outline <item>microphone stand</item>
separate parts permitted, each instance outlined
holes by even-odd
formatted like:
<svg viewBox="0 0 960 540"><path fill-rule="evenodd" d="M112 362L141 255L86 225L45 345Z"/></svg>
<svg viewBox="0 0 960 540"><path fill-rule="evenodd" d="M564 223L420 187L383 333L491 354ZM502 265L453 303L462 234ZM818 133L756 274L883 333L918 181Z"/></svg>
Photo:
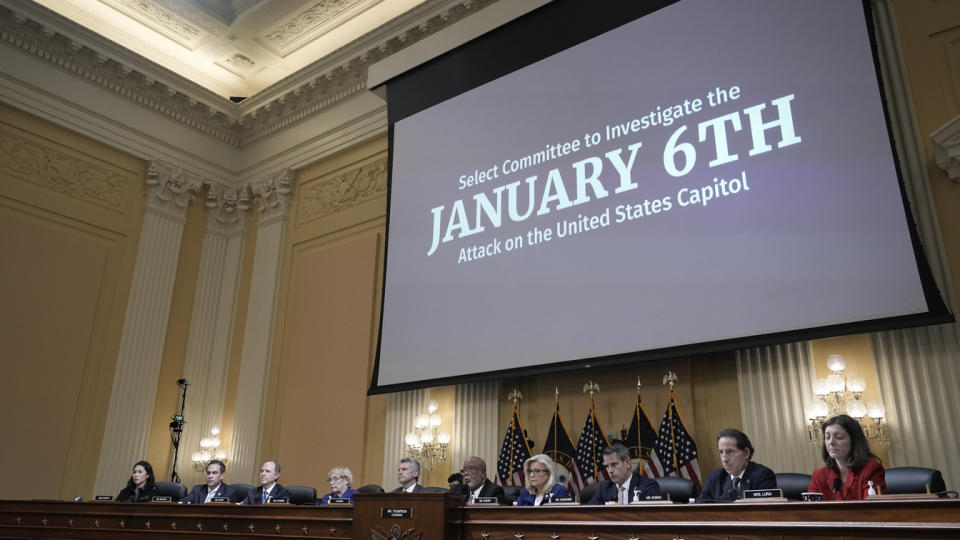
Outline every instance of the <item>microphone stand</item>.
<svg viewBox="0 0 960 540"><path fill-rule="evenodd" d="M183 378L177 380L177 384L182 390L180 407L178 412L174 416L169 426L171 431L171 438L174 449L174 453L173 466L171 476L171 481L180 483L180 478L177 472L177 467L180 442L183 430L183 426L186 422L184 415L185 404L187 388L190 384Z"/></svg>

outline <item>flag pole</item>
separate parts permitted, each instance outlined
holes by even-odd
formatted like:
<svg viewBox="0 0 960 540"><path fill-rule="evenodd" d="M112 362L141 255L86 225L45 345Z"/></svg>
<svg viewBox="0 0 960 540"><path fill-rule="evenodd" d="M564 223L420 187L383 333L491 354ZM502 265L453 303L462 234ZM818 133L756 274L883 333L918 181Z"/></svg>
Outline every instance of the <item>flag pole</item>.
<svg viewBox="0 0 960 540"><path fill-rule="evenodd" d="M668 407L668 413L670 429L672 452L671 452L673 463L674 472L680 477L677 456L677 449L675 440L674 421L673 413L675 408L674 398L675 398L674 386L678 379L677 375L673 372L669 370L662 380L664 385L669 384L669 395L670 401Z"/></svg>
<svg viewBox="0 0 960 540"><path fill-rule="evenodd" d="M599 393L600 389L598 384L590 380L583 386L583 393L589 393L590 397L590 408L591 422L594 427L592 429L596 430L596 419L594 401L594 394ZM595 437L591 437L591 459L593 466L593 478L599 478L599 473L596 462L596 454L597 442Z"/></svg>
<svg viewBox="0 0 960 540"><path fill-rule="evenodd" d="M515 434L518 427L516 421L518 417L518 411L519 403L523 398L522 393L517 388L513 388L507 399L513 403L513 412L510 423L511 423L511 432ZM509 485L513 485L514 463L514 457L515 445L511 444L510 447L510 461L509 476L511 484Z"/></svg>

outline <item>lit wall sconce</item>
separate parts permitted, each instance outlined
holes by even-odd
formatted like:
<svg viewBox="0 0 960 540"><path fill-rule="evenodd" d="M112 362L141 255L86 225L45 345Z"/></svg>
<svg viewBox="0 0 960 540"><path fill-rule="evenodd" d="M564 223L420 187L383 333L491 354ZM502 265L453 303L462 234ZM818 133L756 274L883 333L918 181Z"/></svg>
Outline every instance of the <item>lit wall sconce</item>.
<svg viewBox="0 0 960 540"><path fill-rule="evenodd" d="M860 399L866 387L866 381L861 377L847 377L842 374L847 364L842 355L830 355L827 360L827 364L832 373L826 379L816 379L813 384L813 390L820 401L815 402L809 414L808 435L809 442L819 444L823 439L823 423L830 417L840 414L847 414L859 421L868 440L884 443L888 442L886 424L883 420L885 415L885 408L879 400L866 403Z"/></svg>
<svg viewBox="0 0 960 540"><path fill-rule="evenodd" d="M193 469L199 472L205 472L207 466L210 461L215 459L227 463L227 453L219 448L221 442L219 438L220 431L218 427L213 427L210 432L211 436L201 439L200 444L201 450L192 454Z"/></svg>
<svg viewBox="0 0 960 540"><path fill-rule="evenodd" d="M430 399L427 406L427 413L418 415L414 421L414 431L407 433L405 437L405 441L409 455L419 461L422 467L429 471L437 464L447 460L447 448L451 438L449 433L438 431L443 419L436 412L440 406L436 400Z"/></svg>

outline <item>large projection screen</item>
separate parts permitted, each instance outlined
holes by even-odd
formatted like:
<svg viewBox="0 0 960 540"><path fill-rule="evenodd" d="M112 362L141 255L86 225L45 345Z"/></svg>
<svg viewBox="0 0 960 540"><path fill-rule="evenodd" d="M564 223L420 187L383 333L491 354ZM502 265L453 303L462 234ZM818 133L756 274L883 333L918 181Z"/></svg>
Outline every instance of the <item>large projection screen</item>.
<svg viewBox="0 0 960 540"><path fill-rule="evenodd" d="M722 348L799 336L849 332L850 325L895 321L904 326L948 318L938 293L930 289L905 207L882 100L864 5L858 0L682 0L418 112L391 121L391 167L386 268L377 363L371 392L447 382L484 374L570 368L620 358Z"/></svg>

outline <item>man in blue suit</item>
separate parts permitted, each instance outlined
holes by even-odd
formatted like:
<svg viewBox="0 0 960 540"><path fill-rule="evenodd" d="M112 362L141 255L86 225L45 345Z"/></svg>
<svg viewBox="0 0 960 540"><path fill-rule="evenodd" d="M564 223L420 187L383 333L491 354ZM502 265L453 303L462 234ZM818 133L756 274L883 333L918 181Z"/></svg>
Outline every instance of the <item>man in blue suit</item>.
<svg viewBox="0 0 960 540"><path fill-rule="evenodd" d="M223 482L225 470L225 464L221 461L217 460L213 460L206 466L206 484L194 486L193 491L179 502L194 504L201 504L209 502L215 497L225 497L229 499L229 502L237 502L237 495L234 489Z"/></svg>
<svg viewBox="0 0 960 540"><path fill-rule="evenodd" d="M605 448L602 453L603 463L610 479L600 483L594 496L590 499L589 504L597 505L609 503L629 504L635 497L641 499L648 495L661 495L660 487L655 481L633 472L633 464L628 449L621 444L616 443Z"/></svg>
<svg viewBox="0 0 960 540"><path fill-rule="evenodd" d="M279 463L274 460L268 460L262 465L259 478L261 484L258 488L249 490L246 498L239 504L251 504L255 505L264 504L277 499L289 499L291 496L291 492L277 482L281 468Z"/></svg>
<svg viewBox="0 0 960 540"><path fill-rule="evenodd" d="M769 489L776 489L777 484L774 472L770 469L752 461L755 451L748 437L738 429L724 429L718 436L718 447L723 467L711 472L696 502L729 502L742 498L744 490Z"/></svg>

